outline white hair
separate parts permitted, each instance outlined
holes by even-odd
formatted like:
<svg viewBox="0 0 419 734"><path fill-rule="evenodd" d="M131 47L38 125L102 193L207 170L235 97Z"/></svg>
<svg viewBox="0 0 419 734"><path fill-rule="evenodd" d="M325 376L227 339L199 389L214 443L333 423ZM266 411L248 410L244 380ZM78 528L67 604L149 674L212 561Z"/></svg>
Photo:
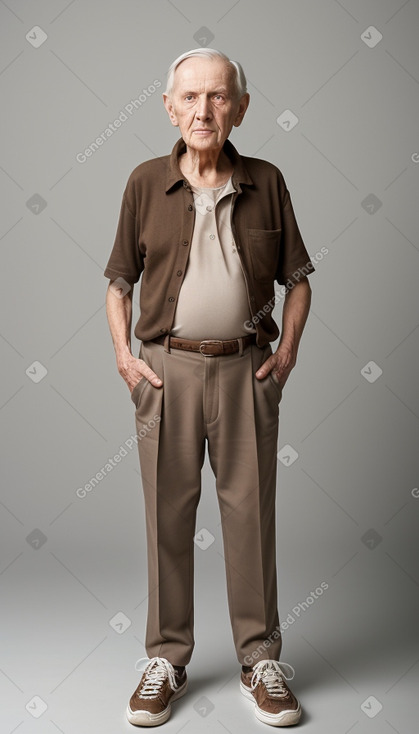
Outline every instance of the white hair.
<svg viewBox="0 0 419 734"><path fill-rule="evenodd" d="M175 70L181 62L188 58L195 57L203 57L212 59L216 58L220 58L230 65L235 70L234 78L237 96L240 98L247 92L247 81L242 67L240 63L232 60L219 50L202 47L184 53L174 60L170 66L167 73L167 81L165 94L171 96L173 88Z"/></svg>

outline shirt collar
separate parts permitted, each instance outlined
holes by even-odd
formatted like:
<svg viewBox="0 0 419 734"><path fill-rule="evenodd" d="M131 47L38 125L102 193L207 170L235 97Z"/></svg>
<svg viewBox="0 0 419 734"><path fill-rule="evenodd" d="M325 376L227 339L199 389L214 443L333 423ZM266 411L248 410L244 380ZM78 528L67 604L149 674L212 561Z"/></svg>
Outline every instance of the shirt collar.
<svg viewBox="0 0 419 734"><path fill-rule="evenodd" d="M252 185L253 181L247 171L241 157L236 149L231 142L227 139L223 146L223 150L233 163L234 169L232 175L232 183L237 186L237 190L240 191L240 183ZM186 145L182 137L176 143L171 152L169 162L169 166L166 178L166 194L177 184L185 180L179 166L178 159L186 150Z"/></svg>

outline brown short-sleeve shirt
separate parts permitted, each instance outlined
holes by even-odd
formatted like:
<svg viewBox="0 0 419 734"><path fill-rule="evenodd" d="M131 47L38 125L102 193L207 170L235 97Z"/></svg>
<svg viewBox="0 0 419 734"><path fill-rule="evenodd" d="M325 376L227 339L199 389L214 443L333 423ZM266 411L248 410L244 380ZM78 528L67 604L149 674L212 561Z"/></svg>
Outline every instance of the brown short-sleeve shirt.
<svg viewBox="0 0 419 734"><path fill-rule="evenodd" d="M103 275L113 280L122 277L131 287L142 276L140 292L140 316L133 331L138 339L145 341L170 332L173 325L177 301L187 266L195 219L195 211L192 189L179 168L178 158L187 148L181 137L169 155L147 161L136 167L130 175L124 192L114 245ZM233 162L232 182L237 192L233 194L231 226L244 273L250 310L257 333L257 344L262 347L279 336L279 330L270 313L275 305L275 282L290 288L315 270L304 244L295 218L290 196L282 174L277 167L266 161L240 155L228 139L224 145L224 151Z"/></svg>

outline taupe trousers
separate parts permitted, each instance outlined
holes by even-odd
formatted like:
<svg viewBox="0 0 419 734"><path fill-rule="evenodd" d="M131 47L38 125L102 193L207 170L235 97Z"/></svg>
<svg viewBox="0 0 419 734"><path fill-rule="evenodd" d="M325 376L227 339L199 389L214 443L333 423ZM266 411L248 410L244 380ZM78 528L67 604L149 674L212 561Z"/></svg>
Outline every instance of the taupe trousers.
<svg viewBox="0 0 419 734"><path fill-rule="evenodd" d="M216 488L222 525L229 609L234 643L239 663L246 665L246 657L255 653L254 661L262 659L279 659L281 648L277 600L275 516L278 419L281 391L271 374L260 382L254 374L272 352L270 345L263 348L252 345L233 355L209 357L172 348L149 341L141 344L140 357L163 379L163 388L155 388L145 377L135 386L131 396L136 406L136 423L142 480L145 503L148 563L148 613L145 644L148 657L162 656L175 665L188 665L194 646L194 616L193 597L196 512L201 490L201 473L207 440L209 460L216 479Z"/></svg>

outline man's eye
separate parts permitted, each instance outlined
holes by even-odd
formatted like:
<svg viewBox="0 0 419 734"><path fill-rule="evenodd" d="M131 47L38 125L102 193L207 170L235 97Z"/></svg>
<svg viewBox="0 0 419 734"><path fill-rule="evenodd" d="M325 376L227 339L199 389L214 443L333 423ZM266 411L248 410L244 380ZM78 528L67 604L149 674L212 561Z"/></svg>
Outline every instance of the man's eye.
<svg viewBox="0 0 419 734"><path fill-rule="evenodd" d="M188 101L191 101L193 97L191 96L193 95L188 95L184 98Z"/></svg>

